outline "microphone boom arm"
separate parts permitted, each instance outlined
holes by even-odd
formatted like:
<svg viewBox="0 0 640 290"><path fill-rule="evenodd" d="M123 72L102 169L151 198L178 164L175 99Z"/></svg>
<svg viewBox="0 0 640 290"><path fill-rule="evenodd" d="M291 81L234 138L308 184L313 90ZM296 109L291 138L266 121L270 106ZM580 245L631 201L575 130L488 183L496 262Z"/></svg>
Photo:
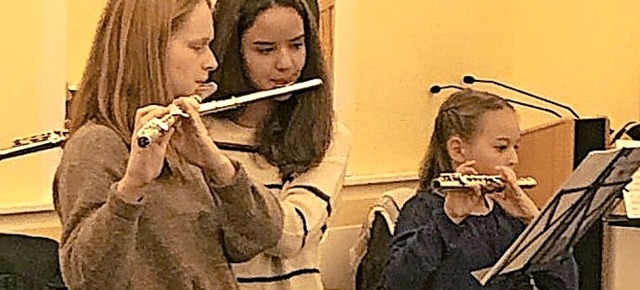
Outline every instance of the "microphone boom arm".
<svg viewBox="0 0 640 290"><path fill-rule="evenodd" d="M512 99L502 98L511 103L512 103L523 106L540 110L554 115L558 117L558 118L562 118L562 115L550 109L518 101ZM464 90L464 88L456 85L444 85L446 86L433 85L430 89L430 93L435 94L439 93L440 92L445 89L452 88L454 88L460 90Z"/></svg>
<svg viewBox="0 0 640 290"><path fill-rule="evenodd" d="M579 115L570 107L559 103L549 99L540 97L522 90L493 80L485 80L477 79L472 76L463 76L463 83L471 84L475 82L484 83L489 83L508 89L515 91L528 96L534 98L538 100L552 104L562 108L568 111L575 117L579 119Z"/></svg>

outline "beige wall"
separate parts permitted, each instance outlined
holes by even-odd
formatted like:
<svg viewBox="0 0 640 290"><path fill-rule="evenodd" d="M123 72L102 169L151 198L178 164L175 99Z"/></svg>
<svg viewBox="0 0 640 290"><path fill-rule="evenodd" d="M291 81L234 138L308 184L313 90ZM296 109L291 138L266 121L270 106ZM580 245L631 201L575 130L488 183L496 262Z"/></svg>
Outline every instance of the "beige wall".
<svg viewBox="0 0 640 290"><path fill-rule="evenodd" d="M68 56L66 60L68 67L66 74L67 80L70 84L78 84L81 80L85 65L93 40L95 30L104 6L108 0L93 0L89 1L83 0L65 0L68 12L68 23L67 30L69 42L67 49Z"/></svg>
<svg viewBox="0 0 640 290"><path fill-rule="evenodd" d="M337 0L335 4L335 87L338 116L352 129L354 145L348 170L351 177L392 178L396 175L414 175L426 146L435 112L445 95L430 96L427 89L433 84L460 83L460 78L468 73L487 78L494 78L574 106L583 116L608 115L615 129L625 122L640 117L640 33L640 19L633 14L640 9L640 4L629 1L565 1L561 3L546 1L529 2L479 1L427 1ZM71 0L59 1L32 0L28 1L1 1L0 6L0 26L13 28L0 30L0 65L0 118L4 129L0 131L0 143L8 146L11 139L62 126L65 82L79 83L100 13L106 0ZM59 154L56 150L0 162L0 183L3 189L0 198L0 210L26 206L50 206L50 182ZM522 110L523 128L553 120L546 114ZM515 93L504 93L508 97L521 98Z"/></svg>
<svg viewBox="0 0 640 290"><path fill-rule="evenodd" d="M336 0L335 5L335 27L334 70L337 113L353 132L354 145L348 171L352 185L345 187L331 229L350 229L346 236L351 237L370 205L381 190L410 184L426 146L435 112L446 94L432 96L427 92L432 84L460 83L461 76L470 73L486 78L494 78L573 106L583 116L608 115L614 129L629 120L637 120L640 116L640 23L640 2L634 1L510 1L489 0L477 1L428 1ZM0 149L8 146L11 139L62 127L65 83L79 83L101 9L106 0L24 1L0 1L0 116ZM51 207L50 188L52 174L60 154L59 149L0 162L0 212ZM0 215L0 231L22 232L59 238L59 225L54 212L33 214ZM553 120L543 113L521 110L524 128ZM523 100L520 96L493 88L476 86ZM336 256L345 257L346 242L335 250Z"/></svg>
<svg viewBox="0 0 640 290"><path fill-rule="evenodd" d="M30 0L28 1L1 1L0 9L0 39L2 43L0 48L0 122L3 128L0 132L0 148L10 147L12 139L30 136L54 129L62 129L64 117L64 103L67 83L75 84L80 80L96 26L105 0L68 0L62 1ZM51 208L51 180L61 152L56 149L17 158L0 161L0 183L2 190L0 197L0 213Z"/></svg>
<svg viewBox="0 0 640 290"><path fill-rule="evenodd" d="M29 136L45 131L62 127L64 108L65 76L67 68L66 59L66 11L64 5L60 5L59 1L37 0L27 1L0 1L0 8L0 68L0 123L3 127L0 131L0 148L8 148L12 139ZM0 212L10 211L15 207L31 207L51 204L51 177L60 152L53 150L30 156L0 161Z"/></svg>
<svg viewBox="0 0 640 290"><path fill-rule="evenodd" d="M637 120L640 115L640 19L636 14L640 7L640 2L632 1L509 1L424 1L336 0L336 32L335 37L336 93L339 100L339 112L353 132L355 139L349 172L353 175L414 171L426 148L435 111L447 93L431 96L427 91L432 84L461 83L462 76L469 73L485 78L493 78L573 106L583 116L608 115L614 129L631 120ZM553 120L547 114L521 109L523 128ZM515 93L503 93L507 97L528 101ZM494 87L473 86L499 93L505 92Z"/></svg>
<svg viewBox="0 0 640 290"><path fill-rule="evenodd" d="M519 15L514 20L515 31L520 31L513 36L515 45L512 75L506 80L571 105L583 116L606 115L612 120L612 128L618 129L629 120L637 120L640 115L640 33L640 20L636 13L640 7L640 2L634 1L556 1L543 5L537 5L533 2L524 1L509 12Z"/></svg>

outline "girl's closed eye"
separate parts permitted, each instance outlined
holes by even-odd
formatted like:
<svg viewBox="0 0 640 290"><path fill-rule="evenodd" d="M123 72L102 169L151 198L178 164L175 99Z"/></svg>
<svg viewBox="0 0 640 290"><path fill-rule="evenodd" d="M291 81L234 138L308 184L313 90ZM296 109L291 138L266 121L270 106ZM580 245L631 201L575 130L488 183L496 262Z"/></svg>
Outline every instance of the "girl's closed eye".
<svg viewBox="0 0 640 290"><path fill-rule="evenodd" d="M292 46L297 49L300 49L305 47L305 45L303 41L298 41L300 42L296 42L292 43Z"/></svg>
<svg viewBox="0 0 640 290"><path fill-rule="evenodd" d="M193 49L193 50L198 52L204 49L206 47L203 45L197 44L194 44L190 45L190 48Z"/></svg>
<svg viewBox="0 0 640 290"><path fill-rule="evenodd" d="M210 41L207 39L202 39L204 40L200 40L189 43L188 47L197 52L201 52L209 49L209 45Z"/></svg>
<svg viewBox="0 0 640 290"><path fill-rule="evenodd" d="M256 49L259 53L264 54L268 54L274 51L275 49L275 47L271 45L268 45L264 46L257 46Z"/></svg>

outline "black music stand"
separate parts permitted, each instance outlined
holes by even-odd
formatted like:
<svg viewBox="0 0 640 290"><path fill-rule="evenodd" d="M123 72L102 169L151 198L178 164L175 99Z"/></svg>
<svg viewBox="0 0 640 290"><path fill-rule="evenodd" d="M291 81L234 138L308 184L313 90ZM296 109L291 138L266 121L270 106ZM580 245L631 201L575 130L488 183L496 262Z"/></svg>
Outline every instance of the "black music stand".
<svg viewBox="0 0 640 290"><path fill-rule="evenodd" d="M632 176L640 166L640 148L624 148L604 151L592 151L576 169L562 187L542 210L539 216L531 222L523 232L507 250L494 266L476 271L472 273L481 284L485 285L496 276L522 270L539 270L554 259L568 252L569 248L574 246L596 220L601 218L617 205L617 198L625 186L632 181Z"/></svg>

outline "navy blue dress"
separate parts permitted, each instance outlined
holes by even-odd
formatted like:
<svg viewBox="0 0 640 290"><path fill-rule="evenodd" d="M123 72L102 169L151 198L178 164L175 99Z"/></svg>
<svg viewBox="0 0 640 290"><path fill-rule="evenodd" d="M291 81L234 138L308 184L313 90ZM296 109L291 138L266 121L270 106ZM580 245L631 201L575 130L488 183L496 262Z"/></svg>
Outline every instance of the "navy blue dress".
<svg viewBox="0 0 640 290"><path fill-rule="evenodd" d="M533 282L538 289L578 289L578 280L577 267L572 254L568 253L565 258L560 258L552 264L542 267L546 270L531 273L525 272L517 272L495 278L484 287L471 275L472 271L493 266L507 249L525 228L525 223L509 215L496 203L491 213L485 216L469 216L459 224L453 223L443 211L444 198L434 193L420 192L404 205L397 222L395 234L391 245L389 260L384 269L381 288L390 290L421 289L533 289Z"/></svg>

